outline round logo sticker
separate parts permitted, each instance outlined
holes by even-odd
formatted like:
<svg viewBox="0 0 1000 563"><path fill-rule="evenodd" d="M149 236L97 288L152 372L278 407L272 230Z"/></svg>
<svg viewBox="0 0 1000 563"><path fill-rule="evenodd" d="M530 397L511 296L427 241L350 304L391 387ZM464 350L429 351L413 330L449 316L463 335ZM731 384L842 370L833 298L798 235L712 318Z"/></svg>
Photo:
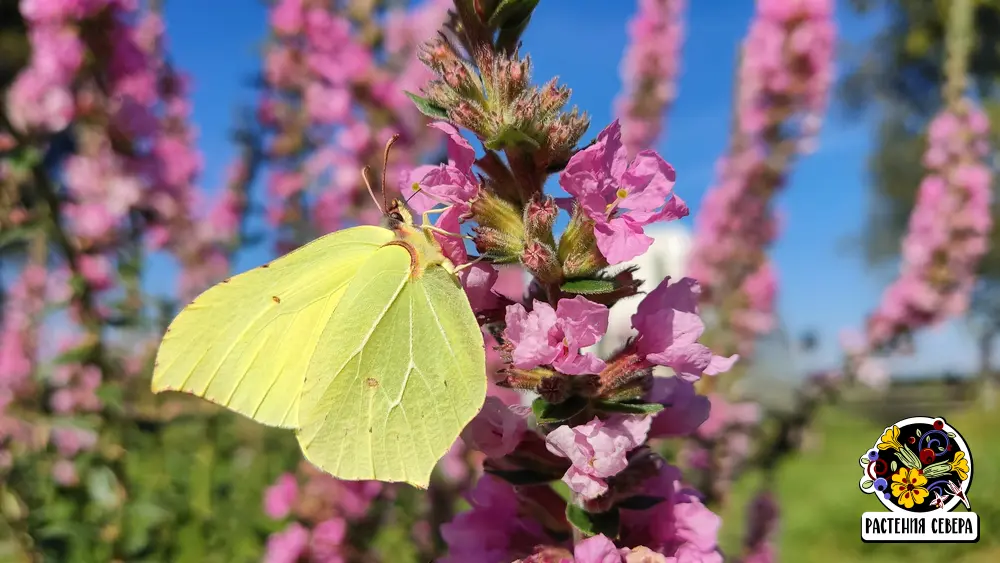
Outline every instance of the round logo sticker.
<svg viewBox="0 0 1000 563"><path fill-rule="evenodd" d="M867 494L874 494L885 507L894 512L913 513L926 513L934 511L950 511L960 504L972 511L967 495L972 480L973 464L971 452L962 436L942 418L914 417L902 420L887 428L859 461L864 473L860 480L860 489Z"/></svg>

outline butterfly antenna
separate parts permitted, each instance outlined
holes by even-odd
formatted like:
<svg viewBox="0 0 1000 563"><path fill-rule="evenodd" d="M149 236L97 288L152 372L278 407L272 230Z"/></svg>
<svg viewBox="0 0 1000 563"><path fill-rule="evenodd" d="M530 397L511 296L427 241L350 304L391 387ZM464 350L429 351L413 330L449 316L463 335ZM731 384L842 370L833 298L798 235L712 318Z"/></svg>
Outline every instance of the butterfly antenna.
<svg viewBox="0 0 1000 563"><path fill-rule="evenodd" d="M388 162L390 150L394 143L401 137L398 133L391 136L387 142L384 152L383 161L382 178L381 185L384 205L383 209L388 209L388 205L386 187L386 179L388 166Z"/></svg>
<svg viewBox="0 0 1000 563"><path fill-rule="evenodd" d="M363 180L371 197L375 204L377 208L381 211L383 215L386 215L386 207L384 207L379 203L378 199L375 195L372 186L370 178L371 170L371 166L365 166L362 171ZM384 194L384 188L383 191Z"/></svg>

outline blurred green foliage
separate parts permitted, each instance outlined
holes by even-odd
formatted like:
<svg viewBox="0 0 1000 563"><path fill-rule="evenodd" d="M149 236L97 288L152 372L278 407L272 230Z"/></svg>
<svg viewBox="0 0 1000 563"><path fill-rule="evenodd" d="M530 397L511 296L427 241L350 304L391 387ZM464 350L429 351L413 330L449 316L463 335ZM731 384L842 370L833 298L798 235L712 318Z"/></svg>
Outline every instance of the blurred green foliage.
<svg viewBox="0 0 1000 563"><path fill-rule="evenodd" d="M943 416L961 432L973 454L974 472L968 500L981 521L980 541L975 544L868 544L861 541L860 524L862 512L885 510L877 500L861 492L858 483L861 476L857 458L871 447L884 428L899 420L881 410L866 410L851 405L824 410L812 431L812 446L782 466L773 485L782 509L778 547L780 561L792 563L825 563L833 561L896 563L915 563L949 561L960 563L995 561L1000 557L1000 531L993 524L1000 519L1000 498L994 492L1000 485L1000 447L992 431L1000 425L1000 412L965 409L958 412L914 412L906 415ZM747 502L760 488L760 474L747 474L737 485L723 515L723 528L720 538L725 553L739 553L745 527ZM937 396L933 388L920 392L927 397Z"/></svg>
<svg viewBox="0 0 1000 563"><path fill-rule="evenodd" d="M42 561L91 563L114 561L242 562L259 561L267 535L283 525L269 520L262 511L262 493L281 472L296 465L301 456L290 432L265 428L234 415L222 412L181 416L168 422L117 419L104 422L97 448L74 459L80 483L72 487L57 486L51 475L53 457L46 451L17 457L3 484L3 527L0 531L0 561L32 561L24 553L33 552ZM65 421L81 425L86 420Z"/></svg>

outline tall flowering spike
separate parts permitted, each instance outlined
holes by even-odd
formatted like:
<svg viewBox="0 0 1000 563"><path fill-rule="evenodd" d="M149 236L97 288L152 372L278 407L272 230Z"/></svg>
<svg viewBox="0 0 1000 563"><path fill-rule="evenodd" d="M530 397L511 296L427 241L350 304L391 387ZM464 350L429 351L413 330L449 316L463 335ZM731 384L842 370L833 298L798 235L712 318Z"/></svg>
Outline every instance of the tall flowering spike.
<svg viewBox="0 0 1000 563"><path fill-rule="evenodd" d="M681 60L681 49L684 38L683 18L687 0L639 0L636 14L629 23L629 36L631 43L627 48L621 64L621 71L624 91L615 102L616 112L622 121L622 141L631 156L644 149L652 148L660 135L670 105L676 97L677 83Z"/></svg>
<svg viewBox="0 0 1000 563"><path fill-rule="evenodd" d="M945 106L928 126L926 151L923 158L926 174L919 188L902 246L901 275L886 291L878 308L870 317L867 324L867 350L873 352L900 346L913 331L962 314L967 309L980 260L986 252L992 227L992 155L989 143L990 123L988 117L966 94L968 80L966 76L973 24L974 4L966 0L959 0L950 4L948 22L943 94Z"/></svg>
<svg viewBox="0 0 1000 563"><path fill-rule="evenodd" d="M695 227L695 239L688 272L705 286L704 300L718 312L720 333L727 339L725 352L751 356L755 339L774 328L774 295L778 281L765 253L777 235L779 226L772 209L772 201L785 180L796 155L811 149L819 130L833 78L835 35L832 0L798 1L758 0L754 19L743 45L736 80L734 127L728 153L717 162L717 183L706 193Z"/></svg>
<svg viewBox="0 0 1000 563"><path fill-rule="evenodd" d="M990 153L988 141L989 120L970 100L963 100L935 116L928 130L928 146L923 160L927 173L919 188L908 231L902 242L902 262L900 276L885 292L879 306L867 321L867 334L870 348L875 350L892 345L900 336L960 315L967 310L980 260L987 251L992 223L991 212L993 175L988 160Z"/></svg>
<svg viewBox="0 0 1000 563"><path fill-rule="evenodd" d="M597 246L610 265L619 264L639 256L649 248L654 240L642 232L645 226L657 221L679 219L689 214L686 204L672 192L676 176L674 169L655 152L650 150L641 151L630 161L622 143L620 122L616 120L600 133L596 143L576 153L570 160L560 178L560 186L575 198L588 218L593 222Z"/></svg>

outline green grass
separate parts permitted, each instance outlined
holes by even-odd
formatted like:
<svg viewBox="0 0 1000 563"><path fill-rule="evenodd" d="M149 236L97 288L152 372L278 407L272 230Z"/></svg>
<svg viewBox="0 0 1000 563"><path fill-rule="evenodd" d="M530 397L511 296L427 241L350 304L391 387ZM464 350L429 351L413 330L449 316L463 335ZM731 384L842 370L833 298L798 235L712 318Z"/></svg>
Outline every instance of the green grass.
<svg viewBox="0 0 1000 563"><path fill-rule="evenodd" d="M980 520L980 541L976 544L865 544L860 537L860 521L863 511L884 511L878 500L861 492L858 485L861 474L857 459L869 449L885 426L894 422L878 415L866 417L848 409L828 409L820 415L815 427L815 443L803 453L787 461L780 469L777 483L772 484L781 503L782 515L779 541L780 561L800 563L839 561L892 563L898 561L911 563L948 561L955 562L977 562L1000 561L1000 497L995 492L1000 482L1000 444L991 429L1000 427L1000 412L924 413L945 416L950 424L961 432L973 454L974 470L969 499ZM760 485L760 474L749 474L738 482L728 505L722 512L724 520L721 541L725 554L738 554L743 534L747 502Z"/></svg>

